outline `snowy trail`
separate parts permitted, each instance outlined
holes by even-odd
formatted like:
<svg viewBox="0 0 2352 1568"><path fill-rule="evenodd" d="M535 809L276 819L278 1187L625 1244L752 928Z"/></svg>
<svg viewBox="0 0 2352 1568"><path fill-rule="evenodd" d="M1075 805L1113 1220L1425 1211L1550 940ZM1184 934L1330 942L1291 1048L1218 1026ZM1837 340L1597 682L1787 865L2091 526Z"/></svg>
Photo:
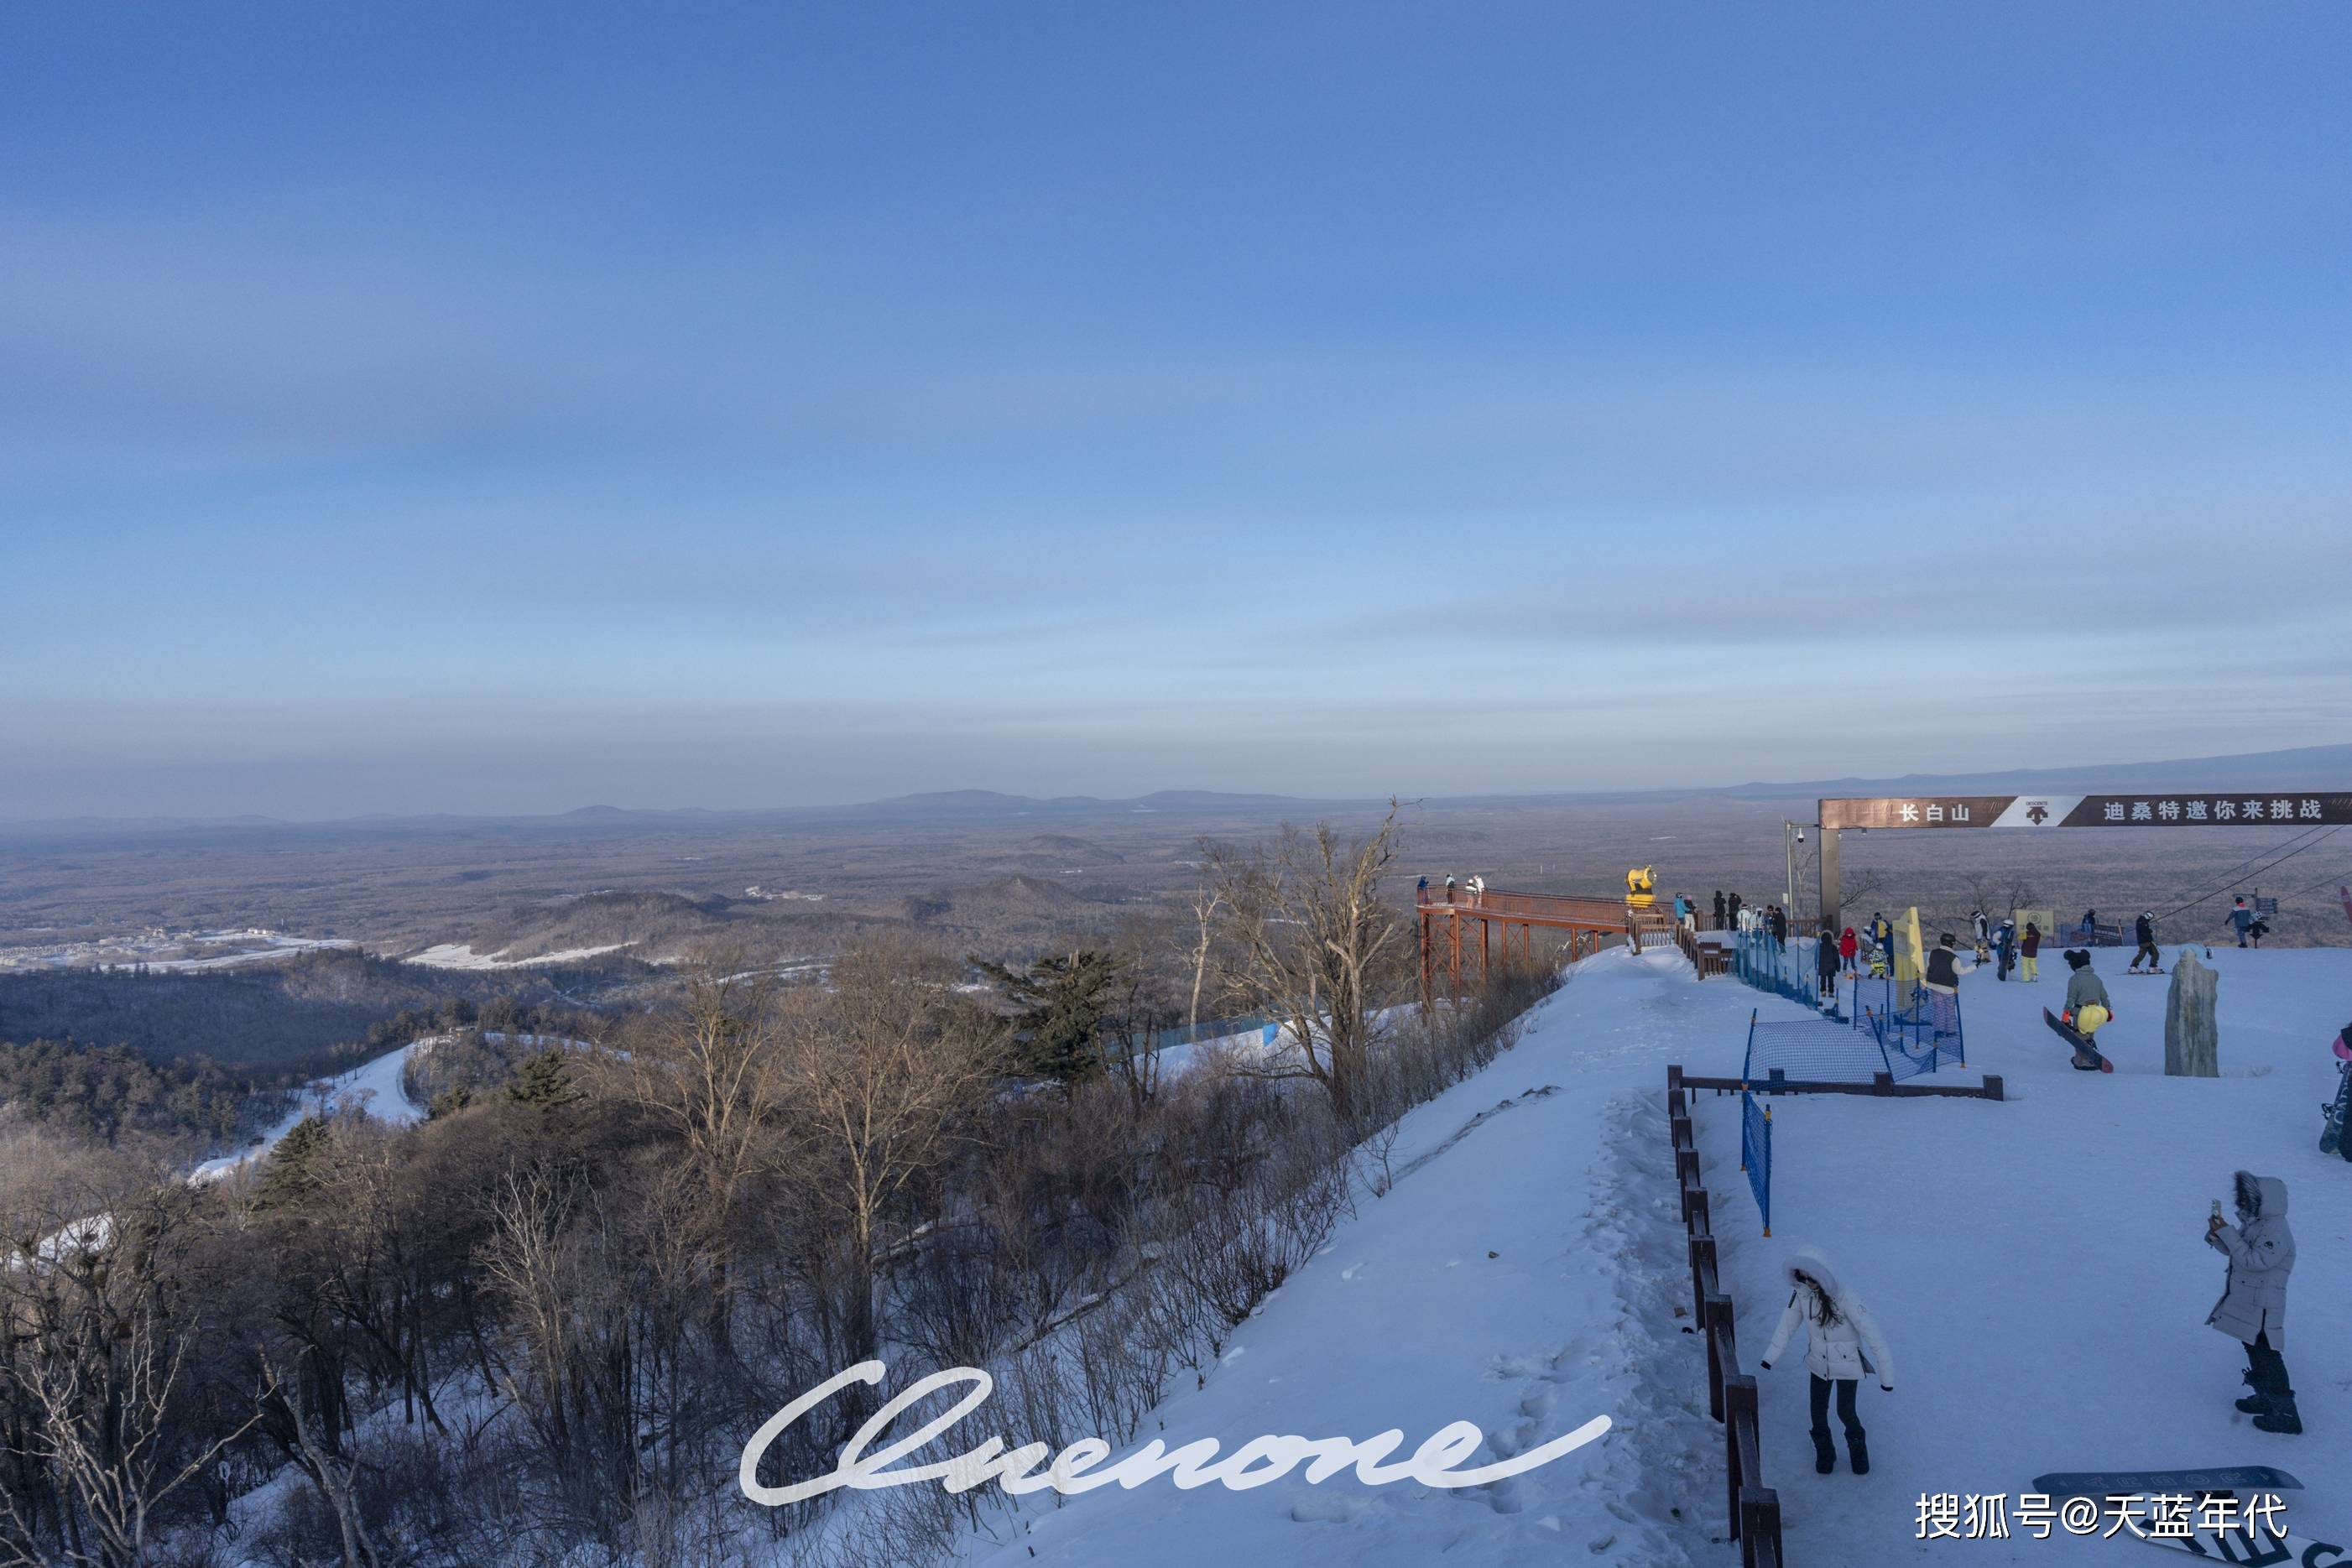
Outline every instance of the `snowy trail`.
<svg viewBox="0 0 2352 1568"><path fill-rule="evenodd" d="M263 1158L303 1119L323 1109L364 1108L370 1116L398 1126L424 1120L426 1110L409 1100L403 1088L404 1071L414 1053L436 1042L441 1037L427 1037L386 1052L341 1075L305 1086L299 1103L246 1148L205 1161L190 1173L191 1181L206 1182L219 1179L252 1162Z"/></svg>
<svg viewBox="0 0 2352 1568"><path fill-rule="evenodd" d="M1553 1564L1564 1560L1665 1568L1719 1560L1706 1524L1722 1513L1720 1477L1707 1464L1715 1428L1705 1414L1704 1359L1672 1312L1685 1275L1663 1114L1664 1065L1685 1051L1691 1031L1743 1030L1751 994L1718 981L1696 988L1678 953L1633 956L1618 950L1578 965L1567 988L1531 1017L1525 1039L1491 1067L1408 1116L1391 1157L1401 1176L1386 1198L1361 1198L1358 1214L1239 1331L1202 1389L1181 1388L1157 1409L1139 1438L1219 1438L1227 1450L1264 1433L1367 1437L1394 1426L1413 1444L1452 1419L1471 1419L1490 1435L1480 1462L1523 1451L1605 1413L1616 1426L1597 1443L1492 1489L1464 1492L1286 1479L1250 1492L1179 1491L1163 1482L1031 1509L1006 1544L974 1543L973 1559L991 1564L1270 1563Z"/></svg>

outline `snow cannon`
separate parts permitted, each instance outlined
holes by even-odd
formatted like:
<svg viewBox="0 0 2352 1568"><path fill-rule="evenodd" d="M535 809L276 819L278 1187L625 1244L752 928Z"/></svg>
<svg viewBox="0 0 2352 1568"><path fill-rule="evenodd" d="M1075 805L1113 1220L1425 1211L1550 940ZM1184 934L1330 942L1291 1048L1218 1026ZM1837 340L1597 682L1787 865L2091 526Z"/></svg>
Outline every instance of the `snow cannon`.
<svg viewBox="0 0 2352 1568"><path fill-rule="evenodd" d="M1630 909L1649 909L1654 903L1654 867L1631 868L1626 874L1627 894L1626 903Z"/></svg>

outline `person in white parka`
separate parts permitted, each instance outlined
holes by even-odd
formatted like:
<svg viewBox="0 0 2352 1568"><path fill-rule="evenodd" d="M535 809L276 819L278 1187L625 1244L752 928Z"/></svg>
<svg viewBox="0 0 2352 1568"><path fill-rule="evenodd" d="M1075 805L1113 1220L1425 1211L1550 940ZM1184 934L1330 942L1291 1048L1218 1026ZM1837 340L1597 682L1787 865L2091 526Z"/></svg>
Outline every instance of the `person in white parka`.
<svg viewBox="0 0 2352 1568"><path fill-rule="evenodd" d="M1805 1362L1811 1375L1810 1408L1818 1473L1828 1474L1834 1469L1835 1453L1828 1423L1829 1400L1834 1385L1839 1417L1845 1430L1853 1474L1868 1474L1869 1463L1864 1430L1857 1416L1855 1402L1859 1379L1874 1375L1886 1393L1893 1390L1892 1359L1880 1331L1855 1291L1840 1281L1818 1248L1801 1248L1785 1266L1792 1295L1759 1364L1767 1371L1782 1354L1801 1322L1809 1333Z"/></svg>

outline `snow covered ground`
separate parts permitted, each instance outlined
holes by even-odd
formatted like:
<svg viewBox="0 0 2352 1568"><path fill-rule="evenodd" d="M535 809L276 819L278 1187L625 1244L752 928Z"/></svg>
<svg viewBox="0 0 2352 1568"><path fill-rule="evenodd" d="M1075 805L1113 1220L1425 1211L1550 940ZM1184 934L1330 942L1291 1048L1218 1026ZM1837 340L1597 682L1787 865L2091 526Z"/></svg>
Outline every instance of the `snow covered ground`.
<svg viewBox="0 0 2352 1568"><path fill-rule="evenodd" d="M1700 1095L1696 1113L1750 1370L1785 1301L1780 1262L1799 1245L1821 1245L1867 1301L1893 1346L1896 1392L1862 1391L1875 1467L1868 1478L1812 1473L1801 1355L1761 1374L1766 1477L1780 1492L1793 1564L1873 1565L1937 1555L1969 1563L2161 1560L2134 1541L1916 1541L1920 1493L2018 1493L2044 1470L2271 1463L2294 1470L2311 1489L2289 1500L2305 1532L2340 1541L2352 1520L2352 1344L2339 1326L2352 1287L2352 1166L2317 1153L2318 1103L2336 1082L2326 1042L2352 1013L2352 952L2217 950L2222 1079L2168 1081L2160 1072L2164 980L2121 977L2122 953L2101 954L2119 1014L2102 1040L2119 1062L2115 1075L2075 1073L2039 1014L2063 988L2054 973L2032 987L1971 975L1963 985L1971 1068L2005 1076L2009 1102L1785 1098L1775 1103L1775 1236L1763 1239L1738 1166L1737 1100ZM1496 1064L1409 1116L1391 1158L1398 1178L1241 1328L1206 1384L1165 1399L1141 1437L1237 1446L1265 1433L1361 1438L1401 1427L1409 1446L1457 1417L1489 1433L1486 1463L1608 1415L1615 1426L1600 1442L1487 1492L1283 1479L1252 1491L1179 1490L1165 1480L1041 1502L969 1551L986 1563L1725 1563L1720 1429L1706 1417L1703 1350L1685 1333L1688 1284L1663 1117L1664 1067L1736 1075L1750 1010L1794 1019L1805 1009L1721 977L1696 983L1679 954L1610 952L1583 963ZM2300 1438L2261 1435L2231 1409L2242 1358L2204 1319L2222 1284L2223 1260L2201 1243L2205 1215L2239 1166L2287 1179L2299 1249L2287 1350L2307 1430ZM992 1405L959 1428L960 1446L1003 1428Z"/></svg>
<svg viewBox="0 0 2352 1568"><path fill-rule="evenodd" d="M380 1055L344 1073L307 1086L298 1104L245 1149L204 1162L190 1174L193 1181L215 1181L268 1154L302 1119L323 1111L362 1109L373 1118L399 1126L423 1120L427 1111L409 1099L403 1089L404 1071L413 1053L435 1044L441 1037L427 1037Z"/></svg>
<svg viewBox="0 0 2352 1568"><path fill-rule="evenodd" d="M0 970L101 966L141 966L152 972L193 972L242 967L315 949L347 948L356 946L349 939L299 937L258 928L238 931L163 933L45 947L33 946L0 949ZM206 947L226 947L226 951L205 953Z"/></svg>
<svg viewBox="0 0 2352 1568"><path fill-rule="evenodd" d="M442 944L406 956L402 961L429 967L481 971L509 969L574 962L621 950L634 945L633 941L578 948L521 957L506 957L503 953L476 954L469 945Z"/></svg>

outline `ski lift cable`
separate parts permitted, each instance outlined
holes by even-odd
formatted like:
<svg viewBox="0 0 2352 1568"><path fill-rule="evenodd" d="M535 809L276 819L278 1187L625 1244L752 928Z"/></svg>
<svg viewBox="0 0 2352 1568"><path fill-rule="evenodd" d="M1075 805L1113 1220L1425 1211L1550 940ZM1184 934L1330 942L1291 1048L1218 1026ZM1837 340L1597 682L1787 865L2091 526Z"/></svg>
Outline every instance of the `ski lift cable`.
<svg viewBox="0 0 2352 1568"><path fill-rule="evenodd" d="M2299 847L2289 850L2256 871L2253 874L2265 874L2277 866L2318 845L2342 829L2338 826L2329 828ZM2217 889L2200 897L2165 912L2159 918L2167 918L2221 895L2221 890Z"/></svg>
<svg viewBox="0 0 2352 1568"><path fill-rule="evenodd" d="M2288 849L2322 830L2310 828L2264 848L2223 873L2217 881L2189 890L2200 902L2203 897L2231 885L2245 873L2266 857ZM2192 907L2194 904L2184 902L2174 908Z"/></svg>
<svg viewBox="0 0 2352 1568"><path fill-rule="evenodd" d="M2341 886L2352 885L2352 873L2338 872L2328 874L2312 883L2278 896L2283 898L2296 897L2316 891L2332 883Z"/></svg>

